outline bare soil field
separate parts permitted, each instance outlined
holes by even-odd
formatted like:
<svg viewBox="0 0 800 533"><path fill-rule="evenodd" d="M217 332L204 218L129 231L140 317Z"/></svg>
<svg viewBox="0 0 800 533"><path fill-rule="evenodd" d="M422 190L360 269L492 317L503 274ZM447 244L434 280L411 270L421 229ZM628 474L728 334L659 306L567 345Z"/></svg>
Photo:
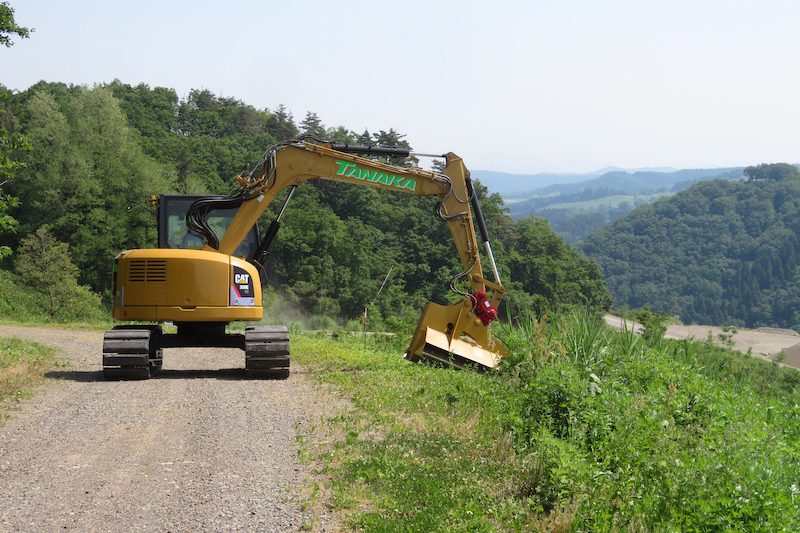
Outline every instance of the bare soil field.
<svg viewBox="0 0 800 533"><path fill-rule="evenodd" d="M689 338L700 341L708 339L710 334L714 342L721 346L729 346L744 353L750 352L753 356L767 360L780 360L782 364L800 369L800 335L791 331L764 328L756 330L739 328L727 328L728 331L720 327L713 326L683 325L670 325L667 329L665 337L675 339L685 339ZM606 314L605 318L607 323L618 330L622 329L625 321L618 317ZM628 321L627 328L636 327L637 332L642 326L634 322Z"/></svg>
<svg viewBox="0 0 800 533"><path fill-rule="evenodd" d="M0 421L0 532L80 531L87 532L207 532L246 531L251 532L338 531L337 518L322 508L314 508L300 493L310 485L311 468L298 457L304 442L312 442L323 421L340 413L347 405L313 385L300 367L286 380L248 379L242 369L245 355L239 350L201 349L166 349L163 370L147 381L105 381L101 375L102 332L0 326L0 336L11 336L57 347L70 365L49 374L49 378L33 397L22 401L5 421Z"/></svg>

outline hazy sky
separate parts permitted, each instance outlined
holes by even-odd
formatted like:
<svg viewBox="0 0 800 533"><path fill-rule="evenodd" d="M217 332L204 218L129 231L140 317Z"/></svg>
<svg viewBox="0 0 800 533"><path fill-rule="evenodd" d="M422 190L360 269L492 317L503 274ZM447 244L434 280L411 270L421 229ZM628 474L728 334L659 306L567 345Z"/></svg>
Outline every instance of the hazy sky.
<svg viewBox="0 0 800 533"><path fill-rule="evenodd" d="M90 85L112 81L174 88L181 98L196 88L239 99L259 109L287 106L299 123L308 111L316 112L326 126L342 126L357 131L395 128L419 151L459 153L470 168L524 173L588 171L611 165L627 168L669 166L683 168L739 166L770 162L800 162L800 3L795 0L527 0L328 1L82 0L9 0L19 25L36 28L29 39L15 39L15 46L0 49L0 84L21 91L40 80Z"/></svg>

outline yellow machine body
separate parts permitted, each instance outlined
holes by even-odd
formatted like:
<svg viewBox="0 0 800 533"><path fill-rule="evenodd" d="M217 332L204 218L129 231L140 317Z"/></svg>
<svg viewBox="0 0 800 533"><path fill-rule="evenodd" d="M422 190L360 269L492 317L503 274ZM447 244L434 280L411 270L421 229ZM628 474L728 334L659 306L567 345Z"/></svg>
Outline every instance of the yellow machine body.
<svg viewBox="0 0 800 533"><path fill-rule="evenodd" d="M246 260L214 251L177 249L139 249L122 252L115 258L113 319L123 321L223 322L238 321L259 321L263 315L261 286L256 268Z"/></svg>

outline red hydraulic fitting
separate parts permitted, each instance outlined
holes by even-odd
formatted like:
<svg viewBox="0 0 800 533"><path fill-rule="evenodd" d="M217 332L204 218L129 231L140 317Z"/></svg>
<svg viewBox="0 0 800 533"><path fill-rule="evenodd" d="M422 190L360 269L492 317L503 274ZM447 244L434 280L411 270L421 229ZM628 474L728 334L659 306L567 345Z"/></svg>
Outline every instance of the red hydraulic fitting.
<svg viewBox="0 0 800 533"><path fill-rule="evenodd" d="M478 290L473 296L476 302L475 309L475 314L482 322L484 326L488 326L491 322L497 318L498 314L497 309L492 306L488 299L487 291L483 290Z"/></svg>

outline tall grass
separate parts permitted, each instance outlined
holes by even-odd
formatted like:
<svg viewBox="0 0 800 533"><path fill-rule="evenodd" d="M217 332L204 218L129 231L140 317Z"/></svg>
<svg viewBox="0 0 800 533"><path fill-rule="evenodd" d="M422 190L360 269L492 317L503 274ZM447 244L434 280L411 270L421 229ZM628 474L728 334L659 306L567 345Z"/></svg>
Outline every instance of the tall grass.
<svg viewBox="0 0 800 533"><path fill-rule="evenodd" d="M0 416L2 416L8 406L8 402L20 399L28 395L38 382L42 380L43 373L52 368L58 363L55 351L51 348L13 338L0 338Z"/></svg>
<svg viewBox="0 0 800 533"><path fill-rule="evenodd" d="M519 448L545 461L559 476L544 477L535 471L535 494L544 510L575 500L579 505L571 528L576 531L611 531L634 528L649 531L800 531L800 510L796 486L800 485L798 372L705 344L656 338L647 343L628 330L616 335L588 313L576 313L556 324L557 334L549 336L563 347L548 351L564 355L550 364L520 369L534 360L511 360L504 372L518 383L505 424L513 433ZM541 335L530 339L530 347L541 343ZM520 374L531 378L519 383Z"/></svg>
<svg viewBox="0 0 800 533"><path fill-rule="evenodd" d="M331 457L327 472L334 479L335 504L352 511L350 527L366 531L558 531L567 532L800 531L800 372L700 342L642 338L630 331L614 332L590 312L578 311L564 316L523 320L516 326L495 329L511 352L499 371L481 375L410 364L385 352L341 345L334 351L320 340L306 341L301 349L319 377L351 392L358 409L338 420L346 436Z"/></svg>

